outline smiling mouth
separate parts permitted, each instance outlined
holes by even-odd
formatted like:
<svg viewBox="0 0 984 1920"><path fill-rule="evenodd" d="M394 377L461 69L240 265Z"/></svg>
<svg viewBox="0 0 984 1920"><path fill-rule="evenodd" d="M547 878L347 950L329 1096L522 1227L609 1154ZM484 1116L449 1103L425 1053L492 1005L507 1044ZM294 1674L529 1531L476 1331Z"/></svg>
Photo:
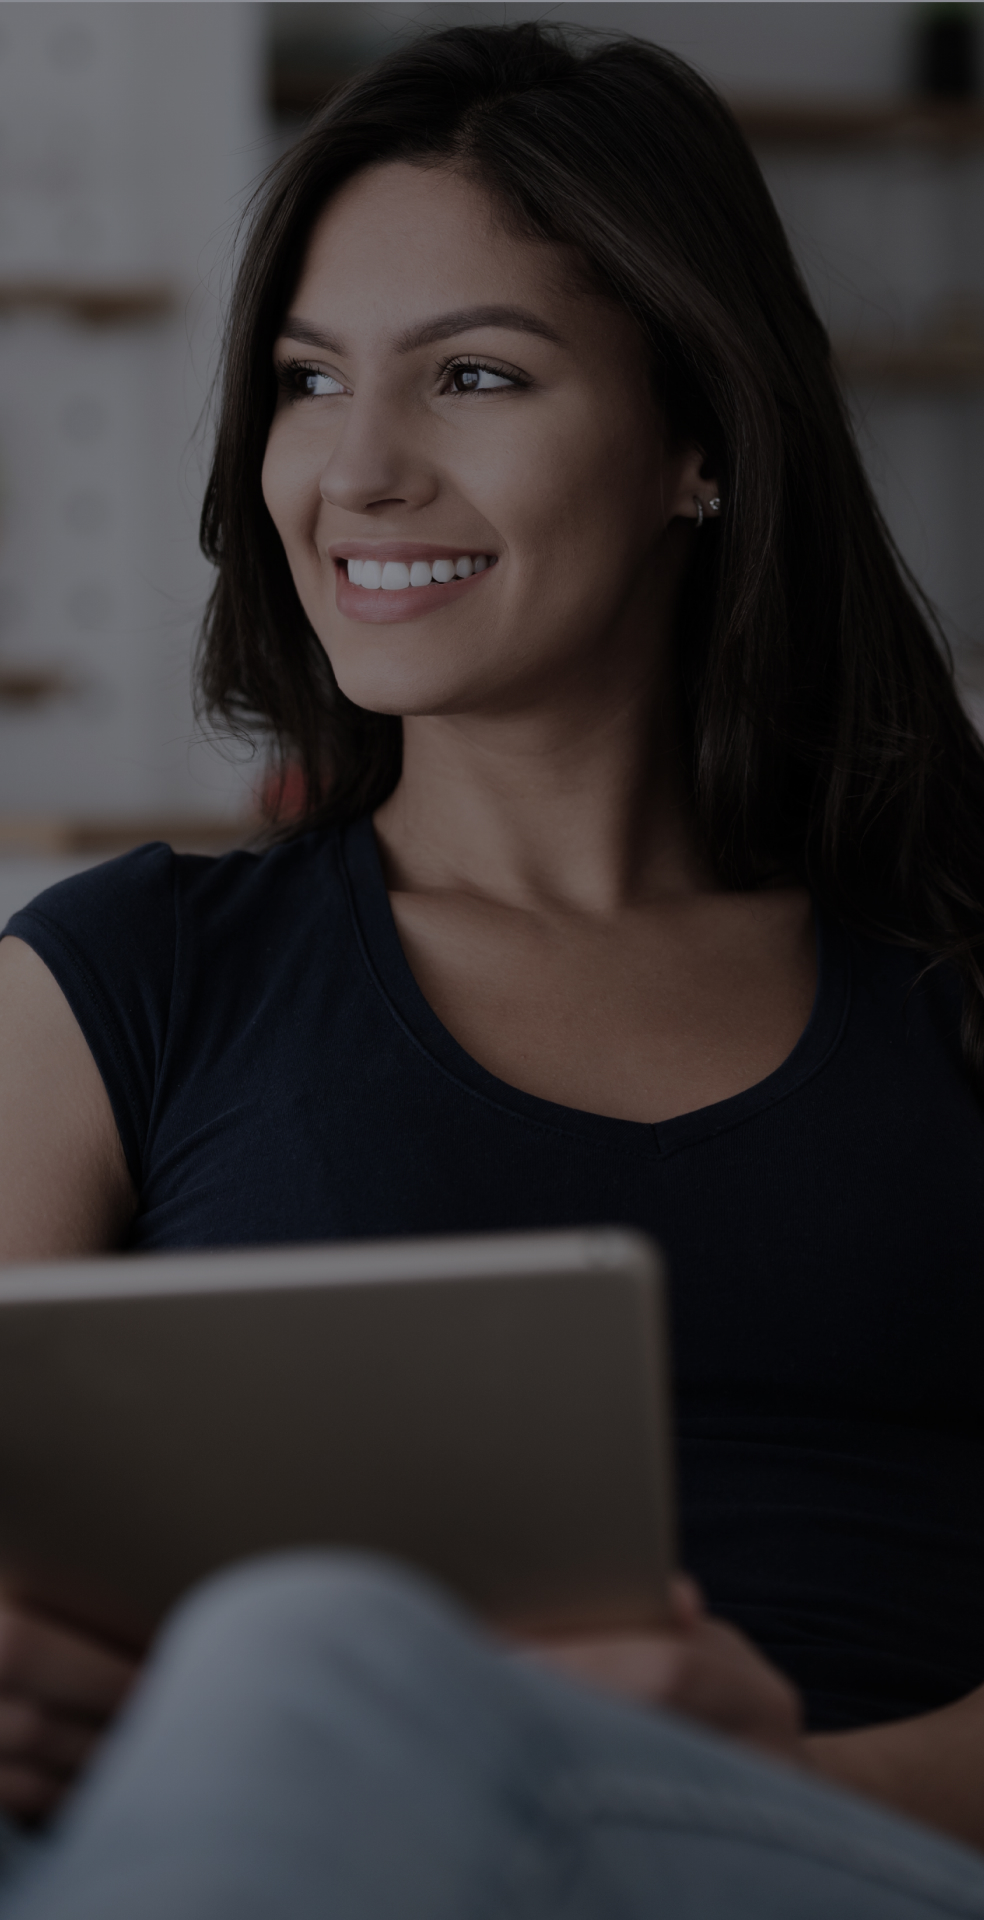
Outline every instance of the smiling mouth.
<svg viewBox="0 0 984 1920"><path fill-rule="evenodd" d="M409 588L448 584L455 580L463 580L496 564L496 556L463 554L456 559L442 557L432 561L416 560L410 564L399 560L357 559L341 559L335 564L345 567L350 584L372 591L403 591Z"/></svg>

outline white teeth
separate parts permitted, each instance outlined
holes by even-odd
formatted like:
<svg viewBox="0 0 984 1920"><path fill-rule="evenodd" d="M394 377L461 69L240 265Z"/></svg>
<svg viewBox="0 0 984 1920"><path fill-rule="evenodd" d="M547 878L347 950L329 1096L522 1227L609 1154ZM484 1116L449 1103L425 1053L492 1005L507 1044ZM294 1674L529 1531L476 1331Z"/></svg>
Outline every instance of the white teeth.
<svg viewBox="0 0 984 1920"><path fill-rule="evenodd" d="M435 582L445 585L456 578L465 579L488 568L490 561L487 555L481 554L476 556L461 555L456 562L448 558L437 559L430 563L420 560L408 565L404 562L349 558L345 563L349 582L369 590L399 591L411 587L425 586Z"/></svg>

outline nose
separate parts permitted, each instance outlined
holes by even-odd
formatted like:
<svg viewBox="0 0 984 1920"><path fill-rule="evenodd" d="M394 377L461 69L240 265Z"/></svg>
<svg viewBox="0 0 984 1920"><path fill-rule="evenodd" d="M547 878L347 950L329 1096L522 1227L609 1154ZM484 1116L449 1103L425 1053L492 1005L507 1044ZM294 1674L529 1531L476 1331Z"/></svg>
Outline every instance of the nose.
<svg viewBox="0 0 984 1920"><path fill-rule="evenodd" d="M322 498L329 504L357 514L371 514L396 506L419 508L433 499L437 491L437 478L424 457L419 430L415 435L396 410L380 400L374 403L355 398L347 409L343 429L321 471L319 487Z"/></svg>

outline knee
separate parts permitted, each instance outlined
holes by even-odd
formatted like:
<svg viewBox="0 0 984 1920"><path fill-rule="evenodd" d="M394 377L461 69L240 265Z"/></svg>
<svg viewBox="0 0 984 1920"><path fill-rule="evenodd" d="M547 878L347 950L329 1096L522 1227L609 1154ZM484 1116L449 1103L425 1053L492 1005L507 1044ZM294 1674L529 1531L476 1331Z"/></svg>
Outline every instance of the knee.
<svg viewBox="0 0 984 1920"><path fill-rule="evenodd" d="M285 1658L347 1656L370 1660L375 1649L389 1660L398 1649L419 1648L446 1630L456 1614L455 1605L422 1577L396 1563L352 1552L311 1550L292 1552L248 1562L213 1576L182 1602L166 1624L159 1645L159 1657L166 1660L197 1653L212 1674L226 1665L266 1672Z"/></svg>

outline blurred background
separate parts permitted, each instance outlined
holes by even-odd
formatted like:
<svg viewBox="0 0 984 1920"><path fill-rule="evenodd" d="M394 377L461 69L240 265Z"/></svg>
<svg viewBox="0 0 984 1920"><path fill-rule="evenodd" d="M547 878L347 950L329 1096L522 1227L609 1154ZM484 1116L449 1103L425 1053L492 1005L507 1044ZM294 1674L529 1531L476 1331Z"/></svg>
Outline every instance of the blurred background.
<svg viewBox="0 0 984 1920"><path fill-rule="evenodd" d="M241 210L264 171L330 91L375 55L432 24L537 17L632 33L672 48L697 65L733 102L756 150L835 345L873 483L904 555L941 612L967 702L984 726L984 478L984 125L981 18L977 6L868 0L635 0L635 4L433 4L203 0L6 0L0 6L0 920L50 880L152 836L208 851L238 843L255 830L260 769L255 761L196 734L189 690L191 651L210 576L197 550L197 522L208 452L207 402Z"/></svg>

